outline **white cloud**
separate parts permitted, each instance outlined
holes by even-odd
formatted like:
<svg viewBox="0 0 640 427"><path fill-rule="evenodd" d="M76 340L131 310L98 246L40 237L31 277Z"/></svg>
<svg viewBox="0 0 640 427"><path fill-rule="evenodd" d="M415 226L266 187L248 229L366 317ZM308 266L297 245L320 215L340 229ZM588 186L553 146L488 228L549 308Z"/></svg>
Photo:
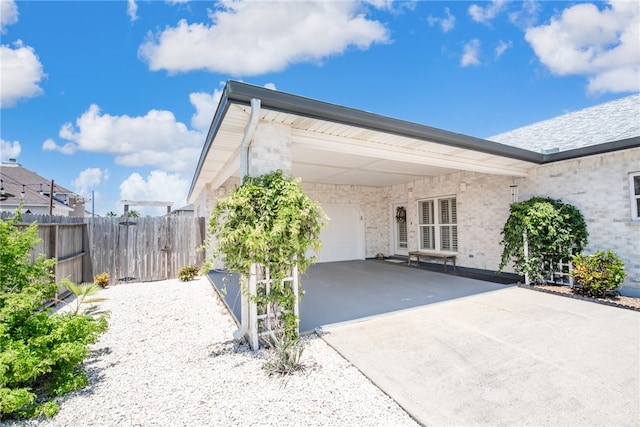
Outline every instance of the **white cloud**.
<svg viewBox="0 0 640 427"><path fill-rule="evenodd" d="M109 172L108 169L103 170L99 168L87 168L79 173L79 175L71 183L77 193L86 196L91 192L91 190L99 186L104 181L108 180L109 176Z"/></svg>
<svg viewBox="0 0 640 427"><path fill-rule="evenodd" d="M15 49L7 45L0 45L0 74L2 77L0 80L0 106L4 108L14 106L17 101L22 98L29 98L37 96L43 93L43 89L38 84L47 76L43 71L42 65L31 47L23 45L21 41L17 41L14 45Z"/></svg>
<svg viewBox="0 0 640 427"><path fill-rule="evenodd" d="M43 142L42 147L43 151L57 151L69 155L74 154L78 149L77 144L73 143L67 143L59 147L54 140L49 138Z"/></svg>
<svg viewBox="0 0 640 427"><path fill-rule="evenodd" d="M139 47L139 57L147 61L151 70L167 70L171 73L184 72L200 69L239 76L246 76L282 70L294 63L319 62L328 56L343 53L350 45L365 50L373 43L385 43L389 41L389 32L380 22L367 19L364 15L358 13L359 3L354 1L262 2L222 0L217 10L210 12L211 23L188 23L183 19L174 27L169 27L160 33L153 35Z"/></svg>
<svg viewBox="0 0 640 427"><path fill-rule="evenodd" d="M436 24L440 26L443 32L447 33L455 27L455 23L456 19L451 13L448 7L444 9L446 17L442 18L434 17L430 15L427 19L430 26L436 25Z"/></svg>
<svg viewBox="0 0 640 427"><path fill-rule="evenodd" d="M202 92L190 93L189 98L191 103L194 107L196 111L192 117L191 122L192 127L206 134L208 132L209 128L222 94L222 91L216 89L213 94L210 94Z"/></svg>
<svg viewBox="0 0 640 427"><path fill-rule="evenodd" d="M0 161L6 161L12 158L16 158L20 155L21 151L21 146L19 142L15 141L11 142L0 138Z"/></svg>
<svg viewBox="0 0 640 427"><path fill-rule="evenodd" d="M0 33L5 34L7 26L14 24L18 21L18 10L14 0L0 0Z"/></svg>
<svg viewBox="0 0 640 427"><path fill-rule="evenodd" d="M528 28L532 26L536 23L538 19L538 15L541 9L540 4L535 0L525 0L520 3L520 9L509 14L509 21L513 24L519 28L524 29Z"/></svg>
<svg viewBox="0 0 640 427"><path fill-rule="evenodd" d="M154 201L166 201L174 203L173 208L181 207L186 204L186 196L190 185L190 181L184 178L179 174L170 174L163 171L154 170L150 173L145 180L139 173L133 173L119 185L121 200ZM144 214L157 215L166 214L166 208L130 207Z"/></svg>
<svg viewBox="0 0 640 427"><path fill-rule="evenodd" d="M498 44L495 49L495 54L496 58L498 58L502 56L506 51L506 50L510 49L513 45L512 41L504 42L506 41L500 40Z"/></svg>
<svg viewBox="0 0 640 427"><path fill-rule="evenodd" d="M211 123L222 94L222 90L215 89L212 95L204 92L194 92L189 95L190 101L196 110L191 119L191 124L193 128L198 130L204 134L208 132ZM268 83L264 85L264 87L272 90L276 90L276 85L272 83Z"/></svg>
<svg viewBox="0 0 640 427"><path fill-rule="evenodd" d="M476 22L487 24L499 14L505 7L507 0L493 0L488 6L484 7L479 6L475 4L471 5L468 9L468 12L472 19Z"/></svg>
<svg viewBox="0 0 640 427"><path fill-rule="evenodd" d="M586 75L589 81L588 91L592 93L616 92L631 92L640 90L640 3L633 1L614 1L600 9L595 4L579 4L565 9L560 16L552 18L548 24L530 28L526 32L525 37L542 63L555 75Z"/></svg>
<svg viewBox="0 0 640 427"><path fill-rule="evenodd" d="M480 65L480 62L478 58L480 51L480 41L477 39L473 39L467 43L464 47L464 51L461 60L461 66L464 67L472 65Z"/></svg>
<svg viewBox="0 0 640 427"><path fill-rule="evenodd" d="M135 1L136 0L128 0L127 3L127 13L129 17L131 22L135 22L138 19L137 12L138 7Z"/></svg>
<svg viewBox="0 0 640 427"><path fill-rule="evenodd" d="M92 106L76 120L75 125L67 123L60 128L59 137L67 141L62 147L51 140L44 141L43 149L60 151L67 154L77 151L97 152L115 155L116 163L128 166L153 166L168 171L191 171L198 159L204 136L200 132L189 130L182 122L177 122L174 115L170 111L152 110L143 116L131 117L126 115L114 116L102 113L97 105Z"/></svg>

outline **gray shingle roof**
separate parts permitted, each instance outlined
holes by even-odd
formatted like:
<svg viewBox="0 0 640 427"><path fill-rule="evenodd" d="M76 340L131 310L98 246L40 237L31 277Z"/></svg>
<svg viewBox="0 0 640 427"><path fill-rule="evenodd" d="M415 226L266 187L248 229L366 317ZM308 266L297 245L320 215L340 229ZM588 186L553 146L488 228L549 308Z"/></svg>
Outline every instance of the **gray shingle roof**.
<svg viewBox="0 0 640 427"><path fill-rule="evenodd" d="M640 136L640 93L630 96L559 116L487 138L489 140L541 153L570 150Z"/></svg>

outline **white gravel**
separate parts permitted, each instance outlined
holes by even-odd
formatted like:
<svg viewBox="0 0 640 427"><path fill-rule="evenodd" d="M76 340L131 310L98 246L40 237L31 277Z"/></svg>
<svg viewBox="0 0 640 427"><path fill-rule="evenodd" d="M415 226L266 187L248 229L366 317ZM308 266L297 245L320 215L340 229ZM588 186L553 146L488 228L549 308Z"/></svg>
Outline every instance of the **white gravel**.
<svg viewBox="0 0 640 427"><path fill-rule="evenodd" d="M417 425L399 406L316 335L305 338L304 370L289 376L269 376L262 367L268 356L267 349L256 353L232 341L235 324L215 293L207 278L199 278L191 282L169 281L115 285L102 291L100 295L109 298L99 308L110 311L109 329L92 348L93 352L85 364L91 383L86 389L66 395L60 400L61 410L53 419L13 422L7 424L15 426L179 426L277 425L384 426Z"/></svg>

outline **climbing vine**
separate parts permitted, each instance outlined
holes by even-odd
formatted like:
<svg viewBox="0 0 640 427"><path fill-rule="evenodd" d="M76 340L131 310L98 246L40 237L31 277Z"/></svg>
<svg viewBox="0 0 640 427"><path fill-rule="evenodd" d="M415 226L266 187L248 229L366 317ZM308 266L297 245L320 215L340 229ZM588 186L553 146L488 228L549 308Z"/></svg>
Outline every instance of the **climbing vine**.
<svg viewBox="0 0 640 427"><path fill-rule="evenodd" d="M288 276L293 266L297 265L300 274L316 261L315 255L309 255L311 251L318 251L321 247L319 234L326 221L326 215L319 205L311 200L304 192L299 181L285 175L281 170L257 177L245 177L241 185L220 200L213 210L210 221L210 233L218 243L213 250L213 256L223 258L227 270L248 277L252 263L257 263L269 269L271 279L282 279ZM269 295L260 288L255 299L259 306L271 305L282 311L282 319L286 333L294 335L297 325L297 319L293 312L295 297L290 287L282 285L281 280L273 280Z"/></svg>
<svg viewBox="0 0 640 427"><path fill-rule="evenodd" d="M503 238L500 244L504 245L499 271L503 269L509 262L513 261L516 273L523 275L527 274L535 280L540 278L544 263L548 262L554 265L561 260L570 260L573 254L579 253L587 243L588 233L584 218L578 209L572 205L566 204L559 200L549 198L535 197L526 201L512 204L510 208L510 215L505 224L502 231ZM524 239L525 231L528 244L528 261L524 255Z"/></svg>

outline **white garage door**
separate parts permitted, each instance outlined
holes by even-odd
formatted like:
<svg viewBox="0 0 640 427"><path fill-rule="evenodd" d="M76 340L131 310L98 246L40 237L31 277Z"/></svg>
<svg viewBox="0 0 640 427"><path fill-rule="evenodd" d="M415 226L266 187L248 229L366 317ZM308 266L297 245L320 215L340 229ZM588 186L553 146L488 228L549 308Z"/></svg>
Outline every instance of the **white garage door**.
<svg viewBox="0 0 640 427"><path fill-rule="evenodd" d="M329 222L322 231L320 237L323 247L318 257L318 262L328 262L361 259L365 258L363 213L359 206L355 205L345 205L327 204L322 206L329 218Z"/></svg>

